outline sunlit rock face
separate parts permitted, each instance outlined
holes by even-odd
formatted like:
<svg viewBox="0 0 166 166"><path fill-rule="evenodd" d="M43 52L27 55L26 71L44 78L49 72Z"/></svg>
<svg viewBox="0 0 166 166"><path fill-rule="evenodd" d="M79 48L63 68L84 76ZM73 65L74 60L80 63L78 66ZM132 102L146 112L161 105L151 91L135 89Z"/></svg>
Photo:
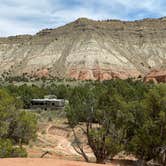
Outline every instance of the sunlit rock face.
<svg viewBox="0 0 166 166"><path fill-rule="evenodd" d="M161 82L166 83L166 70L162 69L158 70L154 70L148 73L145 77L145 82L148 82L161 83Z"/></svg>
<svg viewBox="0 0 166 166"><path fill-rule="evenodd" d="M10 75L18 76L26 73L27 74L33 76L45 77L54 76L62 78L69 78L81 80L107 80L117 78L125 79L129 77L136 77L144 76L152 70L155 69L166 69L166 18L154 19L148 19L132 22L118 21L120 20L95 21L84 18L81 18L62 27L54 29L45 29L33 36L29 35L25 35L5 38L0 38L0 74L6 72Z"/></svg>

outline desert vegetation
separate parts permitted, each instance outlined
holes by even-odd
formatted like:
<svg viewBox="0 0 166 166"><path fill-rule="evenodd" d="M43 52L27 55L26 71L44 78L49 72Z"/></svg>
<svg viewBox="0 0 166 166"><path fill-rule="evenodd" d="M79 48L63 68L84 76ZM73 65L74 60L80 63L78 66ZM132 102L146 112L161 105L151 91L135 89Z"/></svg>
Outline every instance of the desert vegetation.
<svg viewBox="0 0 166 166"><path fill-rule="evenodd" d="M0 156L1 158L6 157L26 157L27 155L26 151L23 147L22 145L24 144L28 144L30 140L35 138L37 129L37 120L35 115L31 113L19 110L22 104L21 100L18 99L13 96L3 89L0 89Z"/></svg>
<svg viewBox="0 0 166 166"><path fill-rule="evenodd" d="M18 86L11 84L5 85L1 85L0 98L0 120L1 126L0 144L2 151L0 153L1 157L18 156L26 156L26 152L22 145L24 144L28 144L29 140L35 139L37 123L36 113L20 111L20 108L30 108L30 100L33 98L41 98L45 95L51 94L55 95L59 98L64 98L70 101L65 110L68 123L74 134L75 150L84 157L86 161L90 162L90 160L84 149L84 144L77 135L76 128L80 128L86 137L88 144L94 154L97 163L104 163L108 160L112 160L114 156L123 151L126 155L131 154L135 156L138 160L138 165L144 164L150 161L162 165L166 162L165 158L166 134L166 84L154 84L148 83L146 84L141 81L131 80L133 79L123 80L118 79L114 80L101 82L95 81L89 81L72 85L67 83L59 84L53 83L40 86L23 84L25 85ZM5 154L3 149L10 149Z"/></svg>
<svg viewBox="0 0 166 166"><path fill-rule="evenodd" d="M161 159L160 152L157 150L165 147L166 143L165 134L166 136L166 88L165 84L156 85L150 84L145 84L140 82L128 80L128 81L117 80L115 81L105 82L102 84L91 84L80 87L75 87L71 95L70 104L66 109L68 119L71 126L73 128L81 123L86 123L85 128L83 130L87 137L89 146L90 146L96 158L96 163L104 163L106 159L111 159L119 152L124 150L127 154L134 154L138 158L140 163L152 160L160 161L162 165L165 160ZM84 157L85 155L82 148L81 151Z"/></svg>

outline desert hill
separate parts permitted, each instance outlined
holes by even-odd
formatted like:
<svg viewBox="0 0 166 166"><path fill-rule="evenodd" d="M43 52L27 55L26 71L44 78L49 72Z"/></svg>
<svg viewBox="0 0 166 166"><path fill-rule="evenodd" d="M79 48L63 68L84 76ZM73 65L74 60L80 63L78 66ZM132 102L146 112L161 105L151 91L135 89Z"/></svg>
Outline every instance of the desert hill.
<svg viewBox="0 0 166 166"><path fill-rule="evenodd" d="M54 29L46 29L39 32L35 35L23 35L4 38L0 38L0 74L7 73L12 76L28 75L29 76L51 76L63 78L70 78L84 80L92 79L93 80L103 80L115 78L120 78L124 79L130 77L135 77L144 76L152 70L166 70L166 18L154 19L147 19L136 21L126 21L114 20L96 21L85 18L80 18L80 19L61 27Z"/></svg>

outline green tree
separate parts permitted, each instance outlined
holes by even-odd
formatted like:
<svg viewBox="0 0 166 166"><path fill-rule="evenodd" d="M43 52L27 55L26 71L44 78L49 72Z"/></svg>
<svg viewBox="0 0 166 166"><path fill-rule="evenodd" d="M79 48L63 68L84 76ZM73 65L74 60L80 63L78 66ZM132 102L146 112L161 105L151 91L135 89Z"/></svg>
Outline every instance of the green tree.
<svg viewBox="0 0 166 166"><path fill-rule="evenodd" d="M22 111L20 112L18 112L18 113L14 120L11 122L9 132L9 137L13 139L15 142L20 144L20 145L24 144L28 144L30 140L32 140L36 138L37 126L37 119L36 115L30 112Z"/></svg>
<svg viewBox="0 0 166 166"><path fill-rule="evenodd" d="M0 139L0 158L15 157L27 157L27 153L25 149L21 147L14 147L12 142L10 141L12 140L6 139Z"/></svg>
<svg viewBox="0 0 166 166"><path fill-rule="evenodd" d="M95 92L96 90L91 86L86 85L83 87L78 87L74 89L70 103L66 110L70 126L73 128L73 132L75 126L79 126L80 122L84 122L82 123L86 125L85 129L81 128L87 137L88 143L92 150L96 158L96 162L99 163L104 163L106 159L114 157L120 150L122 150L121 142L123 137L123 130L119 125L118 129L115 122L114 124L113 117L113 113L114 109L110 110L111 109L108 104L108 100L110 99L108 95L103 93L101 99L97 96L95 96ZM82 148L80 151L83 152L83 157L87 160ZM104 102L102 106L97 104L102 102ZM105 95L107 97L102 101L100 100L102 100ZM119 104L117 99L116 105L119 106ZM74 134L76 134L75 131Z"/></svg>
<svg viewBox="0 0 166 166"><path fill-rule="evenodd" d="M136 126L132 126L134 130L134 134L131 140L128 145L129 149L133 153L141 160L147 161L153 159L157 159L159 154L158 149L165 146L166 144L166 138L165 140L166 132L166 85L164 84L159 84L161 85L157 85L151 89L149 91L146 95L144 100L140 103L140 112L137 112L138 117L135 117L135 123L140 124ZM140 122L138 122L138 118L140 119Z"/></svg>
<svg viewBox="0 0 166 166"><path fill-rule="evenodd" d="M15 116L16 105L15 104L15 99L8 94L5 90L0 89L0 138L3 138L7 136L11 121L12 121L14 116Z"/></svg>
<svg viewBox="0 0 166 166"><path fill-rule="evenodd" d="M22 145L22 143L27 143L32 139L35 137L36 130L37 120L35 115L29 112L23 112L18 110L18 99L17 99L10 94L5 91L4 89L0 89L0 157L24 157L27 155L25 149L17 145Z"/></svg>

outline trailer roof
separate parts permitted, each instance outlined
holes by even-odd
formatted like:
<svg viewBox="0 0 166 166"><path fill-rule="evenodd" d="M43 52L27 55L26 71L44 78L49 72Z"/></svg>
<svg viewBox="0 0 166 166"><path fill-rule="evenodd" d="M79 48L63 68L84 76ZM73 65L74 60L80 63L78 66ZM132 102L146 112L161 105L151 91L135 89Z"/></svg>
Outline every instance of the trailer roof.
<svg viewBox="0 0 166 166"><path fill-rule="evenodd" d="M33 99L30 101L43 102L47 102L45 101L51 102L60 101L64 101L64 99Z"/></svg>

